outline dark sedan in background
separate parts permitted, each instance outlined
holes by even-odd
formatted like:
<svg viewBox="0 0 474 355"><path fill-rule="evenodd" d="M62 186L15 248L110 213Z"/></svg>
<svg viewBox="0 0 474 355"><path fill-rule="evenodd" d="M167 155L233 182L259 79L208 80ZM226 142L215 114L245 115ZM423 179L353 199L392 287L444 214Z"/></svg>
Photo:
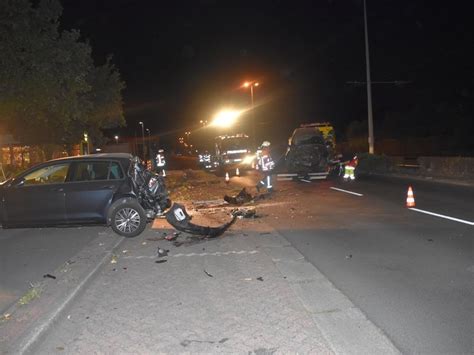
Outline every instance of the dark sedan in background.
<svg viewBox="0 0 474 355"><path fill-rule="evenodd" d="M141 193L146 188L145 184L157 184L157 178L145 180L139 178L133 173L135 158L129 154L117 153L113 154L100 154L56 159L36 166L0 184L0 217L3 228L73 224L77 225L88 224L109 224L117 234L129 237L136 236L144 230L148 219L152 219L160 209L146 204Z"/></svg>

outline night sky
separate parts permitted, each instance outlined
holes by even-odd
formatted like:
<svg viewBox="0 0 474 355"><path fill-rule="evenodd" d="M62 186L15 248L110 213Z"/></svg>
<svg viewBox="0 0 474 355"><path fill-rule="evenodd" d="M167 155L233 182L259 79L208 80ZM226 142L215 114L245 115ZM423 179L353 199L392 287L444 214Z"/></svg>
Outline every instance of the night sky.
<svg viewBox="0 0 474 355"><path fill-rule="evenodd" d="M365 84L355 85L347 82L365 82L365 56L362 0L264 1L227 1L207 0L163 2L157 1L108 0L96 1L62 0L64 10L61 22L64 27L79 29L92 46L95 60L100 65L110 53L127 86L124 94L125 114L130 135L139 128L138 121L144 121L154 134L164 134L175 129L181 132L195 125L202 119L208 119L223 106L243 107L250 104L250 92L239 87L246 80L258 80L262 85L255 90L255 102L259 105L254 114L258 117L260 137L266 135L279 140L288 137L295 126L302 122L331 121L342 138L348 122L367 119L367 101ZM428 92L434 102L474 94L472 11L455 1L385 0L367 0L372 81L377 82L404 81L398 84L388 83L373 84L374 124L376 131L389 112L403 112L416 104L416 92ZM243 120L251 120L248 114Z"/></svg>

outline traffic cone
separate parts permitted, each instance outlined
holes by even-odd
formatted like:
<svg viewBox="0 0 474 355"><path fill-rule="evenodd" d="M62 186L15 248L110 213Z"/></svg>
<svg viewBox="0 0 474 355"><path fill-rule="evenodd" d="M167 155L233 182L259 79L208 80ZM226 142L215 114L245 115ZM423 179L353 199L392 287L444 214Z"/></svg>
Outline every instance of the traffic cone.
<svg viewBox="0 0 474 355"><path fill-rule="evenodd" d="M413 191L411 186L409 186L407 194L406 205L408 208L415 207L415 201Z"/></svg>
<svg viewBox="0 0 474 355"><path fill-rule="evenodd" d="M239 168L236 168L236 176L240 176L240 173Z"/></svg>
<svg viewBox="0 0 474 355"><path fill-rule="evenodd" d="M226 172L225 179L226 183L229 183L230 179L229 177L229 173L227 172Z"/></svg>

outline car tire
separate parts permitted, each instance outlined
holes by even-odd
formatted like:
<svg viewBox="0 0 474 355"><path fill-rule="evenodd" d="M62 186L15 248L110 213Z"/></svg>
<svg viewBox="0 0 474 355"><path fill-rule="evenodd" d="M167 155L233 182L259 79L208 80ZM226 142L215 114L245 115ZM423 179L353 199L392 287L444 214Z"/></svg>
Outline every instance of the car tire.
<svg viewBox="0 0 474 355"><path fill-rule="evenodd" d="M110 211L108 219L108 223L114 231L116 233L125 237L134 237L142 233L146 227L147 221L146 213L138 201L130 198L122 198L114 203L110 208Z"/></svg>

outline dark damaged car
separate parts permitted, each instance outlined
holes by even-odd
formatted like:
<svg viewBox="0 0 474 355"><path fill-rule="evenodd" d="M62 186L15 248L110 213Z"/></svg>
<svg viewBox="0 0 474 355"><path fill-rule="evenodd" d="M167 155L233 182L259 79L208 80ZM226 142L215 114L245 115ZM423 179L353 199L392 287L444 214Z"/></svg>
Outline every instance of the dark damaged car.
<svg viewBox="0 0 474 355"><path fill-rule="evenodd" d="M330 161L331 150L320 131L316 127L308 126L304 126L294 130L292 135L289 140L289 145L285 157L286 168L288 172L303 175L311 173L317 173L326 174L328 171Z"/></svg>
<svg viewBox="0 0 474 355"><path fill-rule="evenodd" d="M100 154L57 159L40 164L2 183L0 187L0 215L2 228L65 225L104 224L109 225L117 233L126 237L136 236L144 230L148 221L163 213L171 204L165 186L163 178L145 169L138 158L126 153L115 153L113 154Z"/></svg>

